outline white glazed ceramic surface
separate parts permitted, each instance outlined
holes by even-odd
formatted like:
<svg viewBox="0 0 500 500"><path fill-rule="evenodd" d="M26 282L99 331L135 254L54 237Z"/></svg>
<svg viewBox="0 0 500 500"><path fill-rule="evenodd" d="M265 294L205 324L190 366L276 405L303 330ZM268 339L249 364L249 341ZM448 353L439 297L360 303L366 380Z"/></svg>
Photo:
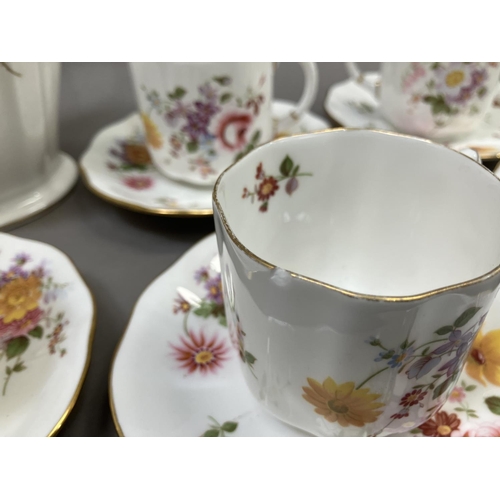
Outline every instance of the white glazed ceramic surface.
<svg viewBox="0 0 500 500"><path fill-rule="evenodd" d="M309 435L274 418L251 395L239 366L240 342L221 323L224 313L218 310L215 315L205 318L197 313L207 310L207 304L217 303L218 291L211 295L209 287L218 282L217 247L215 235L210 235L192 248L175 264L150 284L140 297L116 354L110 379L110 401L118 434L128 436L198 436L202 435L228 437L261 436L305 436ZM500 350L500 300L497 298L471 351L474 356L468 356L465 370L447 402L437 414L419 428L401 435L408 436L418 435L443 437L500 435L500 378L495 376ZM216 368L214 361L200 355L201 349L191 355L188 365L177 360L172 346L182 346L182 339L188 340L185 326L197 335L203 330L210 341L214 336L227 350ZM322 435L330 435L329 423L325 422ZM248 354L242 353L247 362L252 360ZM476 359L485 359L484 364L478 365ZM379 356L379 350L374 349L374 359ZM382 363L387 366L392 360L386 359ZM196 364L196 354L201 360ZM254 366L261 360L255 359Z"/></svg>
<svg viewBox="0 0 500 500"><path fill-rule="evenodd" d="M221 171L255 146L270 141L273 136L273 124L271 110L274 71L272 62L215 62L207 63L181 62L147 63L130 63L139 108L146 133L146 143L155 166L163 173L173 179L203 186L212 186ZM303 98L292 114L297 120L313 104L317 89L317 70L314 63L300 63L306 76ZM291 121L287 119L287 127Z"/></svg>
<svg viewBox="0 0 500 500"><path fill-rule="evenodd" d="M0 148L2 155L0 162L0 172L2 181L0 185L0 226L6 226L29 217L49 207L66 194L77 180L77 170L75 162L68 156L58 151L58 111L60 68L60 63L3 63L7 66L0 65L0 114L8 119L0 120Z"/></svg>
<svg viewBox="0 0 500 500"><path fill-rule="evenodd" d="M325 109L330 116L341 125L346 127L367 128L396 131L397 129L383 117L380 108L380 103L375 99L373 91L370 91L352 79L348 79L332 86L328 92L325 101ZM496 158L500 158L500 94L498 94L476 130L467 137L447 143L449 146L455 149L471 148L478 151L483 160ZM372 72L364 75L366 83L374 89L381 78L379 73Z"/></svg>
<svg viewBox="0 0 500 500"><path fill-rule="evenodd" d="M132 210L161 215L195 216L212 215L212 189L176 182L160 174L153 166L144 144L143 128L138 114L134 114L121 121L113 124L98 133L82 156L80 163L82 173L87 184L94 193L110 202ZM293 126L286 129L278 128L279 136L304 133L328 128L328 122L314 114L307 113ZM287 116L295 107L289 102L275 100L272 105L273 118L277 121Z"/></svg>
<svg viewBox="0 0 500 500"><path fill-rule="evenodd" d="M364 130L335 130L278 140L254 150L220 176L214 191L214 213L223 278L229 329L240 332L244 347L259 361L243 371L254 396L277 417L314 434L325 433L325 424L331 435L372 435L400 432L408 422L417 427L442 405L459 375L468 350L496 294L500 279L500 237L496 229L500 221L500 182L492 173L466 156L428 141L390 133ZM374 362L377 352L387 353Z"/></svg>
<svg viewBox="0 0 500 500"><path fill-rule="evenodd" d="M89 364L95 317L94 302L89 290L72 263L63 253L49 245L0 233L0 374L0 436L41 436L54 435L59 429L75 403Z"/></svg>
<svg viewBox="0 0 500 500"><path fill-rule="evenodd" d="M385 62L381 64L381 80L376 95L380 94L380 109L383 116L396 127L403 132L442 141L458 140L475 131L483 119L495 96L500 90L500 62L487 63L483 62L459 63ZM345 63L350 76L372 91L365 81L354 63Z"/></svg>

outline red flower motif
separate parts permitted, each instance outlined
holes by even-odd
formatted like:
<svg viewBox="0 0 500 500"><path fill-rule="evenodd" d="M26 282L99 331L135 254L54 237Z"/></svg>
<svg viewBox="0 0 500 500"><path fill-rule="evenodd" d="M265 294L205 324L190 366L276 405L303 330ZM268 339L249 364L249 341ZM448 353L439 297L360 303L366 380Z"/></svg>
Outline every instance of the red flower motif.
<svg viewBox="0 0 500 500"><path fill-rule="evenodd" d="M265 178L258 187L257 195L259 201L267 201L270 197L274 195L279 188L277 180L274 177L270 176Z"/></svg>
<svg viewBox="0 0 500 500"><path fill-rule="evenodd" d="M264 171L263 170L263 165L261 161L258 166L255 178L258 180L260 180L264 179L265 175Z"/></svg>
<svg viewBox="0 0 500 500"><path fill-rule="evenodd" d="M409 407L417 404L424 399L427 394L427 391L422 392L422 390L420 389L414 389L414 390L408 393L401 398L400 405L405 407Z"/></svg>
<svg viewBox="0 0 500 500"><path fill-rule="evenodd" d="M246 134L252 122L252 117L250 114L238 112L232 112L227 114L221 119L216 132L217 137L221 142L224 147L231 151L239 150L247 144Z"/></svg>
<svg viewBox="0 0 500 500"><path fill-rule="evenodd" d="M460 426L461 422L455 413L447 414L444 410L436 413L434 417L423 424L419 426L419 428L425 436L436 437L450 437L452 432L457 430Z"/></svg>
<svg viewBox="0 0 500 500"><path fill-rule="evenodd" d="M44 314L42 310L38 308L27 312L24 317L6 324L0 319L0 347L9 341L20 336L25 336L38 325Z"/></svg>
<svg viewBox="0 0 500 500"><path fill-rule="evenodd" d="M138 176L132 176L125 178L124 183L130 188L137 190L145 190L151 188L153 185L153 181L150 177Z"/></svg>
<svg viewBox="0 0 500 500"><path fill-rule="evenodd" d="M228 354L229 350L224 340L218 340L216 335L209 339L201 331L198 336L190 330L188 339L182 336L180 338L181 346L171 345L175 359L180 362L180 367L186 369L189 374L197 371L203 374L212 373L216 372L228 358Z"/></svg>

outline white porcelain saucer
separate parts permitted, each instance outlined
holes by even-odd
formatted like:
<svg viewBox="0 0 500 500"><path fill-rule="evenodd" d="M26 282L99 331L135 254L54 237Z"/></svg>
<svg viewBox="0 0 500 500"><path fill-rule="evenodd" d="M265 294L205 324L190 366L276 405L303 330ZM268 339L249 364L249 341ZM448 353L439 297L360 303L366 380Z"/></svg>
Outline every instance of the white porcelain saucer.
<svg viewBox="0 0 500 500"><path fill-rule="evenodd" d="M371 93L352 79L348 79L330 87L324 103L325 109L329 116L343 126L357 128L370 128L397 131L394 127L381 116L378 103ZM448 145L459 150L467 148L474 149L480 154L482 160L491 160L500 158L500 95L495 100L492 108L477 131L466 139ZM380 79L379 73L372 72L365 75L367 82L374 86Z"/></svg>
<svg viewBox="0 0 500 500"><path fill-rule="evenodd" d="M22 222L51 207L67 194L74 185L78 177L78 169L75 160L65 153L60 152L54 162L51 175L32 191L23 193L13 198L9 198L0 202L0 227L10 226Z"/></svg>
<svg viewBox="0 0 500 500"><path fill-rule="evenodd" d="M55 248L46 244L0 233L0 436L21 436L38 437L55 435L73 407L79 394L89 365L95 322L95 309L93 297L81 276L67 256Z"/></svg>
<svg viewBox="0 0 500 500"><path fill-rule="evenodd" d="M298 436L309 435L276 419L260 407L248 390L241 372L237 339L232 338L225 326L215 234L211 234L193 247L176 263L152 282L138 300L124 335L117 348L110 375L110 405L118 434L122 436ZM474 359L470 355L466 369L448 403L428 422L408 435L446 436L451 435L500 435L500 374L500 344L500 297L495 303L474 346ZM476 359L485 361L481 366Z"/></svg>
<svg viewBox="0 0 500 500"><path fill-rule="evenodd" d="M142 126L138 113L134 113L122 121L113 124L98 133L84 153L80 161L81 172L86 185L93 193L109 202L131 210L153 214L169 216L212 216L212 188L197 187L170 180L158 172L150 162L149 156L144 146ZM297 134L321 130L330 126L326 120L307 112L291 129L278 131L278 136ZM273 104L273 117L278 118L288 113L294 108L290 102L275 100Z"/></svg>

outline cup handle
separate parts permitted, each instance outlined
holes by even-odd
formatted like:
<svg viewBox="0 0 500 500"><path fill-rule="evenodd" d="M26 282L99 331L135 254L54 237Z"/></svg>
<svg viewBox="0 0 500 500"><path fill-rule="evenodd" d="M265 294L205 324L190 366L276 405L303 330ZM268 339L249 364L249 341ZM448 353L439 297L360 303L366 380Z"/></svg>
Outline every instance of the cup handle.
<svg viewBox="0 0 500 500"><path fill-rule="evenodd" d="M318 87L318 69L316 63L312 62L299 62L298 64L301 66L305 77L305 83L303 93L294 110L290 112L290 114L278 120L276 124L280 130L285 130L295 124L303 115L306 112L311 108L316 98Z"/></svg>
<svg viewBox="0 0 500 500"><path fill-rule="evenodd" d="M376 100L379 100L381 83L382 82L378 81L374 84L370 82L366 79L365 74L361 72L356 63L352 62L345 62L344 64L349 77L353 79L357 83L370 92Z"/></svg>

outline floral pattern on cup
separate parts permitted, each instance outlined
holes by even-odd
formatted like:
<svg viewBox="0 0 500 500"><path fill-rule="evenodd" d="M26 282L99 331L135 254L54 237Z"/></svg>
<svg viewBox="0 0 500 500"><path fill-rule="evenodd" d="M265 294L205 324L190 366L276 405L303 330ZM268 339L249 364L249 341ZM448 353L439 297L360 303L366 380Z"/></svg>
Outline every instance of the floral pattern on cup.
<svg viewBox="0 0 500 500"><path fill-rule="evenodd" d="M204 179L216 173L210 163L218 157L217 148L235 153L235 161L247 153L259 143L261 134L260 130L254 130L253 135L248 137L254 118L259 115L260 108L266 99L260 90L265 82L265 77L261 76L257 89L248 88L243 96L235 96L231 90L232 78L223 75L214 77L198 87L197 96L190 96L184 87L178 86L163 97L157 90L142 87L150 107L149 113L143 112L141 116L145 130L147 143L154 149L160 149L166 142L169 147L168 162L185 156L188 160L190 170L195 171ZM176 130L169 137L163 138L151 115L154 114Z"/></svg>
<svg viewBox="0 0 500 500"><path fill-rule="evenodd" d="M410 385L405 394L398 398L397 406L384 427L379 433L396 421L402 420L411 421L412 411L424 406L425 401L430 401L428 412L430 416L442 407L451 391L455 390L454 398L460 399L459 390L453 388L460 374L473 342L485 319L485 315L478 317L481 307L469 307L450 325L446 325L433 332L438 338L417 346L414 341L405 340L396 348L387 348L378 338L372 337L365 342L382 350L373 361L384 363L386 366L372 374L356 386L351 382L338 386L330 377L321 384L313 379L307 379L311 388L303 387L305 400L316 406L315 411L331 422L338 422L341 426L354 425L360 426L376 421L363 417L369 414L378 416L383 412L375 410L386 405L375 401L381 396L371 393L366 389L362 389L365 384L387 370L395 370L398 376L403 376L408 380L415 380L416 384ZM351 413L351 406L364 411L358 415ZM472 390L477 386L464 386L464 391ZM475 317L476 321L466 329L464 329ZM468 411L468 407L462 407L462 411ZM351 415L351 419L347 419L346 415Z"/></svg>
<svg viewBox="0 0 500 500"><path fill-rule="evenodd" d="M59 295L67 285L56 283L44 263L35 267L29 265L33 258L27 253L20 253L12 258L12 264L9 269L0 271L0 363L5 360L5 375L2 391L2 396L6 396L9 382L14 375L27 369L25 362L24 355L33 343L46 342L48 355L58 354L62 358L66 353L66 349L60 347L66 338L64 331L68 323L64 311L55 312L53 308Z"/></svg>
<svg viewBox="0 0 500 500"><path fill-rule="evenodd" d="M312 176L312 173L304 173L300 172L300 166L297 164L287 155L281 163L279 170L280 175L267 175L264 170L262 161L257 167L255 179L261 182L256 183L252 192L246 187L243 189L242 198L249 198L253 204L256 198L260 203L259 211L267 213L269 200L280 188L279 183L286 181L285 186L285 192L290 196L298 189L299 185L298 177L305 176Z"/></svg>
<svg viewBox="0 0 500 500"><path fill-rule="evenodd" d="M401 85L401 90L410 96L408 103L410 112L422 104L429 106L436 127L446 127L448 119L459 113L465 112L472 116L479 113L480 109L478 104L487 94L486 82L490 77L488 71L489 67L496 67L498 63L421 63L413 62L402 76ZM423 81L424 86L418 84Z"/></svg>
<svg viewBox="0 0 500 500"><path fill-rule="evenodd" d="M485 334L480 330L473 343L466 362L465 372L472 378L485 386L489 383L500 387L500 330L496 329Z"/></svg>
<svg viewBox="0 0 500 500"><path fill-rule="evenodd" d="M307 379L309 386L302 387L304 392L303 397L306 401L315 407L314 411L325 418L329 422L338 424L343 427L353 426L362 427L366 424L376 422L382 413L381 409L386 405L376 400L382 396L379 394L373 393L367 388L355 387L354 382L350 382L338 384L329 376L321 383L314 379L310 378Z"/></svg>

